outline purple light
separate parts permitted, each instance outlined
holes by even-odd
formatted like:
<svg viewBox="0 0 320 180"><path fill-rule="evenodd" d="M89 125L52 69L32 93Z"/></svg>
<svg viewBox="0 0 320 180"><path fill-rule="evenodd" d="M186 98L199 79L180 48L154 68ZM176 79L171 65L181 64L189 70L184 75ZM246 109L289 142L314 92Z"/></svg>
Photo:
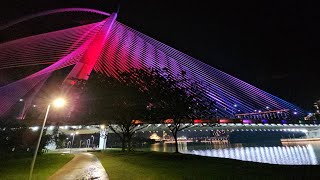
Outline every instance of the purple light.
<svg viewBox="0 0 320 180"><path fill-rule="evenodd" d="M251 124L253 122L251 120L245 119L241 122L243 122L243 124Z"/></svg>
<svg viewBox="0 0 320 180"><path fill-rule="evenodd" d="M58 9L50 10L38 13L26 16L25 16L21 18L8 23L6 25L0 26L0 30L3 30L9 27L19 23L22 22L35 18L52 14L60 13L71 12L86 12L99 14L107 16L110 16L110 14L105 12L93 9L85 8L60 8L62 9Z"/></svg>
<svg viewBox="0 0 320 180"><path fill-rule="evenodd" d="M232 115L233 111L244 112L252 112L252 109L263 107L267 104L276 109L291 109L296 108L301 115L302 110L294 105L287 102L253 86L187 55L118 22L114 22L112 28L103 28L109 19L96 23L44 34L28 37L5 43L0 44L0 69L11 67L41 64L46 63L55 63L50 66L20 81L9 86L0 87L0 97L7 96L0 103L0 117L2 109L7 109L11 104L16 102L31 90L36 84L45 80L45 75L61 68L80 63L81 67L77 66L86 75L90 74L93 64L95 71L114 77L118 76L120 72L125 71L131 68L167 68L169 73L177 75L184 69L187 73L187 78L197 82L203 82L209 96L218 103L216 111L221 115L225 116ZM32 18L49 14L68 11L82 11L96 13L105 15L109 14L94 10L77 8L53 10L22 18L22 21L16 21L12 25L26 20ZM17 90L16 96L8 97L4 92L12 91L11 89ZM82 61L85 57L90 58L92 63L86 64ZM28 87L20 91L18 87ZM110 30L109 35L105 30ZM268 105L265 109L269 109ZM88 69L81 69L84 67Z"/></svg>

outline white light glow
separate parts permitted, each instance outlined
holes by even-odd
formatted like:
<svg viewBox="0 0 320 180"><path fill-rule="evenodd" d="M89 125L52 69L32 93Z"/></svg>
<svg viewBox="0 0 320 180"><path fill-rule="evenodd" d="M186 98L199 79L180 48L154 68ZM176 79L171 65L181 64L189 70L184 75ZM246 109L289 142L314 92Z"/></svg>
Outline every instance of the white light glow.
<svg viewBox="0 0 320 180"><path fill-rule="evenodd" d="M37 126L33 127L31 127L32 131L38 131L39 129L39 127Z"/></svg>
<svg viewBox="0 0 320 180"><path fill-rule="evenodd" d="M63 98L59 98L53 101L53 105L56 107L63 107L65 104L66 103L64 99Z"/></svg>

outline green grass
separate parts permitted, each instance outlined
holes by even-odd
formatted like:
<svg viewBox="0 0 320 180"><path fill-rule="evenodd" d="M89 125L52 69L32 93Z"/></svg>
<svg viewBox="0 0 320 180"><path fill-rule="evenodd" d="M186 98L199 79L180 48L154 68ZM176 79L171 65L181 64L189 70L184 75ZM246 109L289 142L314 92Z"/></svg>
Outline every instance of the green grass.
<svg viewBox="0 0 320 180"><path fill-rule="evenodd" d="M237 177L237 179L268 179L272 178L279 179L293 179L301 178L305 179L319 177L320 173L320 166L298 166L276 165L249 162L245 162L236 160L228 159L207 157L192 155L170 153L148 152L141 152L125 153L118 151L105 151L107 152L95 153L95 154L100 160L109 175L110 180L149 180L163 179L167 180L192 179L216 179Z"/></svg>
<svg viewBox="0 0 320 180"><path fill-rule="evenodd" d="M16 155L12 155L0 158L0 180L24 180L28 179L30 168L32 157L30 154L20 154ZM37 157L33 173L33 180L44 180L46 179L74 157L74 155L66 154L65 155L59 154L44 154Z"/></svg>

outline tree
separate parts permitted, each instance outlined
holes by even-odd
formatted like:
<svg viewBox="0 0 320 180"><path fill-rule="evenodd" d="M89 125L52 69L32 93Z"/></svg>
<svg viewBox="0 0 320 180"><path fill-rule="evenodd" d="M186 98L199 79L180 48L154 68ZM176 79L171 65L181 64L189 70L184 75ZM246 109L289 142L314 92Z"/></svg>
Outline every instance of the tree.
<svg viewBox="0 0 320 180"><path fill-rule="evenodd" d="M89 104L91 104L90 114L100 122L104 122L109 125L109 128L122 140L122 148L123 152L127 148L128 152L132 149L131 140L134 133L146 126L141 123L147 121L148 111L147 107L148 103L148 99L141 85L136 82L137 71L133 69L129 71L120 73L118 78L109 77L102 74L96 74L92 77L93 81L88 81L87 91L94 97Z"/></svg>
<svg viewBox="0 0 320 180"><path fill-rule="evenodd" d="M186 78L187 74L184 70L178 78L174 76L166 70L152 69L129 69L128 71L120 72L118 77L109 77L102 74L94 74L88 83L87 90L91 96L90 109L88 114L102 122L108 122L110 129L121 139L123 151L127 147L129 152L131 149L131 138L136 131L144 128L143 123L149 122L169 122L166 120L171 119L171 122L167 124L175 140L176 152L178 152L177 136L178 132L191 126L194 118L212 118L215 112L213 112L215 104L207 94L204 87L198 82L193 82Z"/></svg>
<svg viewBox="0 0 320 180"><path fill-rule="evenodd" d="M59 126L56 126L53 130L53 132L51 136L51 141L49 142L54 142L56 144L56 148L58 149L60 148L64 148L66 141L67 135L64 133L59 131Z"/></svg>
<svg viewBox="0 0 320 180"><path fill-rule="evenodd" d="M178 132L184 129L191 127L194 119L205 119L209 120L215 118L215 102L208 95L204 86L199 82L195 82L191 80L186 78L187 75L185 71L181 72L180 76L176 77L169 73L164 68L164 71L157 71L157 77L153 84L148 91L153 98L152 106L151 111L155 114L159 114L152 116L162 119L163 123L167 124L168 127L174 138L175 142L175 152L178 153L178 143L177 138Z"/></svg>
<svg viewBox="0 0 320 180"><path fill-rule="evenodd" d="M20 122L15 119L6 119L8 120L4 120L0 121L0 151L1 153L12 152L22 151L23 152L32 152L35 148L37 141L39 137L39 131L33 131L24 124ZM42 136L39 148L40 149L39 154L42 154L42 150L48 143L52 142L54 136L50 135L46 135L46 130L44 130L43 136Z"/></svg>

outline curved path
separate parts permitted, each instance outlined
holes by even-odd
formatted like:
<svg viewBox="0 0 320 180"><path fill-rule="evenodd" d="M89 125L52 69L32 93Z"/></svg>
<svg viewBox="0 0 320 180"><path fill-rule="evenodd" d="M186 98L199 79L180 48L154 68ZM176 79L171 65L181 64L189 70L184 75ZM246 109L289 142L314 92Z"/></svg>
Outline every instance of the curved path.
<svg viewBox="0 0 320 180"><path fill-rule="evenodd" d="M78 153L80 154L75 154L75 156L71 161L66 164L60 169L47 179L51 180L75 180L92 179L103 180L107 180L109 179L107 174L104 168L96 156L90 153Z"/></svg>

